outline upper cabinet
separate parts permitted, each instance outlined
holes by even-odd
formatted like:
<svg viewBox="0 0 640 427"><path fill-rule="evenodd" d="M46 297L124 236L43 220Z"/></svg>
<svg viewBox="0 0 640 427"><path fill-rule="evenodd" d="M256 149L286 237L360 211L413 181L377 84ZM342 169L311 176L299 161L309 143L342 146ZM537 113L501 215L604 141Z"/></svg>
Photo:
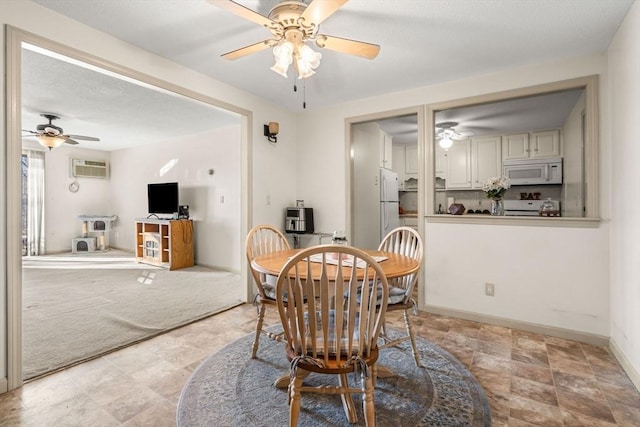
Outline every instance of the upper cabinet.
<svg viewBox="0 0 640 427"><path fill-rule="evenodd" d="M560 134L559 130L550 130L552 131L531 132L530 145L533 149L531 157L535 158L542 157L557 157L561 156Z"/></svg>
<svg viewBox="0 0 640 427"><path fill-rule="evenodd" d="M502 176L501 139L500 135L499 136L474 138L471 145L472 150L471 159L472 179L472 188L477 188L481 189L488 178Z"/></svg>
<svg viewBox="0 0 640 427"><path fill-rule="evenodd" d="M398 188L400 191L404 190L404 185L405 177L404 179L405 171L405 149L404 145L398 144L393 144L392 149L392 156L393 160L392 165L393 166L392 170L398 174Z"/></svg>
<svg viewBox="0 0 640 427"><path fill-rule="evenodd" d="M447 151L445 150L437 144L435 148L435 174L436 178L446 179L447 155Z"/></svg>
<svg viewBox="0 0 640 427"><path fill-rule="evenodd" d="M455 141L446 154L447 169L446 172L446 189L481 189L485 181L490 177L500 176L502 167L501 154L501 139L498 135L497 137L486 137L476 138L469 140Z"/></svg>
<svg viewBox="0 0 640 427"><path fill-rule="evenodd" d="M405 147L405 179L413 178L417 179L418 175L419 164L418 153L418 149L417 144L412 144Z"/></svg>
<svg viewBox="0 0 640 427"><path fill-rule="evenodd" d="M447 162L446 173L446 189L466 189L471 188L471 140L463 140L461 141L455 141L453 145L449 148L446 157Z"/></svg>
<svg viewBox="0 0 640 427"><path fill-rule="evenodd" d="M550 131L544 131L507 135L503 136L502 151L503 149L503 160L510 160L534 158L555 157L561 156L560 134L558 130L552 130Z"/></svg>
<svg viewBox="0 0 640 427"><path fill-rule="evenodd" d="M417 189L417 184L419 163L417 147L417 144L393 144L392 152L393 164L392 170L398 174L398 187L400 191L409 191ZM407 185L407 180L411 180L408 186Z"/></svg>
<svg viewBox="0 0 640 427"><path fill-rule="evenodd" d="M392 158L393 144L392 137L384 131L380 130L379 135L380 162L380 167L390 169L393 167Z"/></svg>

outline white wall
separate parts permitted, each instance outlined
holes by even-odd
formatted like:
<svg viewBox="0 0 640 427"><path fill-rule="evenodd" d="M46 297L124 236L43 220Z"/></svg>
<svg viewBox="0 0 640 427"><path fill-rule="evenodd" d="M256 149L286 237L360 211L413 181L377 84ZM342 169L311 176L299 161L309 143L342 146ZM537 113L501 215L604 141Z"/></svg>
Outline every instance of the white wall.
<svg viewBox="0 0 640 427"><path fill-rule="evenodd" d="M640 156L640 2L636 1L616 35L609 49L609 67L611 78L611 144L612 148L611 163L611 185L603 189L611 194L611 239L610 243L611 285L611 337L613 346L621 352L627 365L627 371L640 389L640 198L637 193L640 182L640 169L637 164Z"/></svg>
<svg viewBox="0 0 640 427"><path fill-rule="evenodd" d="M608 227L608 191L601 191L601 214L605 220L596 229L548 228L521 226L462 225L425 223L425 254L424 277L426 285L426 304L452 310L460 310L603 336L609 336ZM298 159L305 167L299 169L299 193L309 194L317 208L320 227L340 230L346 223L344 210L346 194L344 171L346 167L345 118L462 98L595 74L600 74L601 189L609 189L608 87L607 64L605 55L593 55L545 64L539 64L482 76L380 96L301 114L298 124L299 131L309 136L299 142ZM492 299L483 295L485 280L496 284L496 296ZM328 163L336 166L327 170ZM434 174L429 166L426 173Z"/></svg>
<svg viewBox="0 0 640 427"><path fill-rule="evenodd" d="M70 252L72 248L71 238L82 236L82 222L78 219L78 215L111 215L109 195L109 180L105 179L85 178L76 178L80 188L76 193L69 191L69 184L76 180L71 175L70 163L72 158L99 161L108 161L110 153L65 144L45 153L45 253Z"/></svg>
<svg viewBox="0 0 640 427"><path fill-rule="evenodd" d="M274 104L171 62L154 54L145 51L55 13L28 0L5 2L1 5L0 21L3 29L0 33L0 45L5 46L5 32L3 27L7 24L88 53L94 56L164 81L249 111L251 115L247 131L250 152L242 152L241 157L249 167L249 188L252 192L247 210L252 224L267 223L283 226L283 209L298 198L296 178L296 116ZM0 390L6 384L7 372L7 324L6 275L0 283ZM263 135L263 124L276 120L281 124L277 144L269 144ZM6 150L0 150L0 188L6 189ZM4 209L0 209L0 241L6 242L7 217ZM6 271L7 261L6 245L0 245L0 271ZM8 203L10 210L18 201L7 201L3 190L0 200L2 204ZM6 91L4 83L0 88L0 98L6 100ZM6 117L5 102L0 104L0 117ZM18 144L20 141L6 141L2 131L2 144ZM5 70L5 56L0 55L0 69Z"/></svg>
<svg viewBox="0 0 640 427"><path fill-rule="evenodd" d="M354 181L354 201L353 208L355 216L360 219L354 226L352 237L352 244L362 248L376 249L380 243L380 185L378 178L380 171L380 129L377 123L370 122L356 125L353 128L354 167L353 171Z"/></svg>
<svg viewBox="0 0 640 427"><path fill-rule="evenodd" d="M150 145L114 151L111 155L111 179L110 196L112 212L120 217L111 233L111 245L125 250L134 251L136 241L134 219L147 217L147 183L178 182L180 204L188 204L194 225L195 264L235 271L240 271L240 258L244 250L240 224L240 140L241 128L238 126L214 130L206 133Z"/></svg>

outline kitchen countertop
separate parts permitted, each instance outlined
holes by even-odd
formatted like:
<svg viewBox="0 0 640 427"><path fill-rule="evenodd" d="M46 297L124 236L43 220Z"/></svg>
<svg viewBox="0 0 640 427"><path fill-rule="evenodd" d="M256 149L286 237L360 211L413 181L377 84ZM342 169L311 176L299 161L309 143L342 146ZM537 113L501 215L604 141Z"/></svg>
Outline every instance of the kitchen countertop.
<svg viewBox="0 0 640 427"><path fill-rule="evenodd" d="M404 211L403 213L399 214L399 217L410 217L417 218L418 214L417 211Z"/></svg>

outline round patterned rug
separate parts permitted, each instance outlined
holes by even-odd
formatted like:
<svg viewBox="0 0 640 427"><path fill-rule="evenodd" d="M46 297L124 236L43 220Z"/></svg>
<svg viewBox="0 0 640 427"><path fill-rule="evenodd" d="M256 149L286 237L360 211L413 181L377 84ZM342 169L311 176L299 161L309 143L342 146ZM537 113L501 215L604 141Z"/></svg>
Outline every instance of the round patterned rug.
<svg viewBox="0 0 640 427"><path fill-rule="evenodd" d="M273 387L274 379L288 372L288 363L282 345L262 337L257 359L250 359L253 333L228 345L203 362L192 375L182 391L177 411L177 423L178 427L223 426L283 426L288 424L288 408L286 390ZM375 394L376 421L381 426L491 426L490 410L484 392L471 373L456 359L446 351L424 339L418 337L417 342L423 367L417 368L407 341L398 348L390 348L380 351L379 363L393 370L395 377L378 379ZM344 413L340 397L313 393L302 393L299 426L350 426ZM325 384L335 379L329 375L311 374L304 382L309 385ZM358 412L358 425L364 425L360 395L352 395ZM350 376L350 383L360 380Z"/></svg>

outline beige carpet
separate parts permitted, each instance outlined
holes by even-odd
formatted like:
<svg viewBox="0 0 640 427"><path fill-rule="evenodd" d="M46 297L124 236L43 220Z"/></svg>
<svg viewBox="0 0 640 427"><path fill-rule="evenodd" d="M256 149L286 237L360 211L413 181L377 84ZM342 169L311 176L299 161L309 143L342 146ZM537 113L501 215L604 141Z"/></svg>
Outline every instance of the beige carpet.
<svg viewBox="0 0 640 427"><path fill-rule="evenodd" d="M245 293L239 275L198 266L173 271L135 262L133 255L122 251L113 250L104 253L66 254L23 258L23 378L28 379L159 334L242 303Z"/></svg>

